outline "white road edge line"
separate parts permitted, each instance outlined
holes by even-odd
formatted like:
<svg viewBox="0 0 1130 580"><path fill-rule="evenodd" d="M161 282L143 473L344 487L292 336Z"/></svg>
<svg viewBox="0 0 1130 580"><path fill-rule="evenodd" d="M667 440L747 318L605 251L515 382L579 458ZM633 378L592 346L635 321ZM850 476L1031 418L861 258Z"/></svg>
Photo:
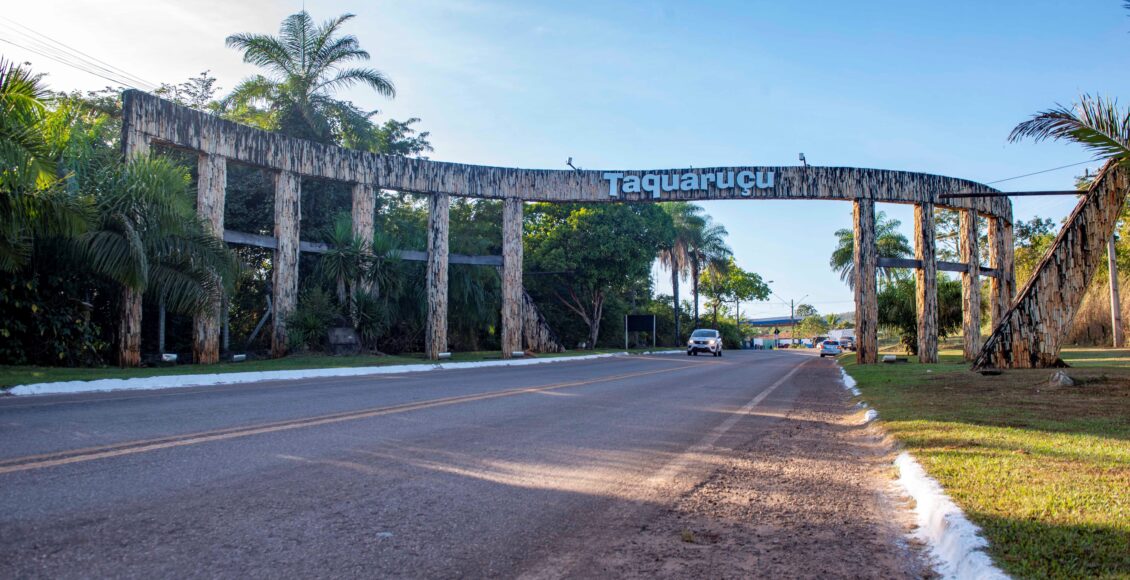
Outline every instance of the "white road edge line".
<svg viewBox="0 0 1130 580"><path fill-rule="evenodd" d="M894 463L900 473L897 483L902 490L915 501L916 529L911 536L926 544L937 573L946 579L976 578L980 580L1009 579L1008 575L995 566L985 550L989 544L982 536L980 528L967 519L964 513L948 496L939 482L929 476L924 469L909 452L903 451L897 457ZM840 366L844 388L856 396L861 396L855 380ZM878 413L873 409L867 409L864 425L878 417Z"/></svg>
<svg viewBox="0 0 1130 580"><path fill-rule="evenodd" d="M574 356L430 364L395 365L375 367L358 367L224 373L173 375L123 379L103 379L88 381L66 381L28 384L14 386L7 392L12 395L36 395L118 391L123 390L149 390L261 382L265 381L412 373L442 370L508 366L516 366L590 360L614 357L630 356L628 352ZM643 354L663 354L684 352L683 351L651 351Z"/></svg>

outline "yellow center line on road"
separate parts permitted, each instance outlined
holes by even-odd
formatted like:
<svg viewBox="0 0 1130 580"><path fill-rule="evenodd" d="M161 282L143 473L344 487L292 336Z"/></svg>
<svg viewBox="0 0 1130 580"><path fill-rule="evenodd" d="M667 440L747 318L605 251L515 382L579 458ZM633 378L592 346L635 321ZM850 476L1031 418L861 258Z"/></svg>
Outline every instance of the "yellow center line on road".
<svg viewBox="0 0 1130 580"><path fill-rule="evenodd" d="M528 394L677 371L698 366L693 363L679 367L619 374L534 387L524 387L491 392L422 401L248 426L227 428L151 439L131 441L110 445L13 458L0 461L0 475L45 468L211 442L363 419L386 415L499 398Z"/></svg>

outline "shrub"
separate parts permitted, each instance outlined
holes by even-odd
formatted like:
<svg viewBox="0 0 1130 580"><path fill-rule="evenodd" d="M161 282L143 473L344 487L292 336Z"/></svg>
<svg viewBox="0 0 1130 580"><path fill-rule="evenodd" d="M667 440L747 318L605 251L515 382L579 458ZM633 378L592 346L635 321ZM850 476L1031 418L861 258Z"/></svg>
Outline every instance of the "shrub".
<svg viewBox="0 0 1130 580"><path fill-rule="evenodd" d="M317 350L323 349L326 344L328 330L341 320L341 311L334 301L331 295L322 288L315 287L305 290L300 297L298 307L287 319L288 344L291 349L296 350L308 349Z"/></svg>

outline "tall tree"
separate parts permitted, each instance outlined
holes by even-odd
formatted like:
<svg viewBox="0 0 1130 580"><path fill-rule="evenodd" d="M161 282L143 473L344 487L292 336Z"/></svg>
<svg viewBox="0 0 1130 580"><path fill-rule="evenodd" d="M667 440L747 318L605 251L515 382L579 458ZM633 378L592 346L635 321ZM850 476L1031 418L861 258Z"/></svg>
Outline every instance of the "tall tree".
<svg viewBox="0 0 1130 580"><path fill-rule="evenodd" d="M720 267L731 257L732 252L726 242L727 232L724 226L713 223L709 216L705 216L704 227L695 231L695 235L689 240L690 275L692 284L694 315L694 325L698 327L700 319L700 281L702 273L712 265Z"/></svg>
<svg viewBox="0 0 1130 580"><path fill-rule="evenodd" d="M255 76L242 81L224 101L225 106L235 109L268 109L276 129L293 136L326 143L342 141L344 136L370 132L369 114L347 102L333 98L335 91L357 85L367 86L382 96L391 98L396 95L392 81L375 69L349 66L355 61L368 61L371 55L362 49L356 37L349 35L340 35L341 27L355 15L346 14L317 25L305 10L286 18L280 27L279 36L245 33L231 35L226 40L228 46L242 51L244 61L265 68L269 74Z"/></svg>
<svg viewBox="0 0 1130 580"><path fill-rule="evenodd" d="M671 218L675 234L670 238L670 243L660 246L658 257L662 266L670 271L672 284L674 311L674 334L675 344L681 344L680 296L679 281L691 273L691 264L692 242L701 236L706 224L706 219L700 206L684 202L664 203L663 208Z"/></svg>
<svg viewBox="0 0 1130 580"><path fill-rule="evenodd" d="M599 337L605 304L610 295L627 294L632 284L641 279L646 280L655 256L653 248L667 244L674 233L670 216L654 204L612 204L586 205L536 204L530 210L526 240L527 267L547 274L533 280L565 308L581 319L588 330L587 348L594 348Z"/></svg>
<svg viewBox="0 0 1130 580"><path fill-rule="evenodd" d="M717 328L720 308L728 302L738 303L750 300L763 300L769 297L770 289L758 274L747 272L738 266L731 256L726 262L712 263L702 275L701 285L706 295L710 298L709 302L713 311L713 326Z"/></svg>
<svg viewBox="0 0 1130 580"><path fill-rule="evenodd" d="M903 258L913 254L913 249L905 235L898 231L901 224L899 220L887 218L885 212L879 212L876 217L876 225L875 229L878 258ZM840 278L848 284L849 288L854 288L854 231L848 227L835 232L837 243L829 262L833 270L840 272ZM898 277L898 270L887 268L880 268L885 282L889 283Z"/></svg>

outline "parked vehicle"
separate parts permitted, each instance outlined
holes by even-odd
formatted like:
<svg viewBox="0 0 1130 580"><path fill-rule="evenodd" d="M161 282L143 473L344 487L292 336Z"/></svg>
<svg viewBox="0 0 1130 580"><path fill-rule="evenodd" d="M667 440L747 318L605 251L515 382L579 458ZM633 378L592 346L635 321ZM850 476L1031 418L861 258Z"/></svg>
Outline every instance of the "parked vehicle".
<svg viewBox="0 0 1130 580"><path fill-rule="evenodd" d="M697 329L692 332L687 344L687 356L696 355L700 352L706 352L718 357L722 356L723 346L723 341L719 331L712 329Z"/></svg>
<svg viewBox="0 0 1130 580"><path fill-rule="evenodd" d="M830 339L824 341L821 345L820 356L822 358L826 356L837 356L842 354L843 350L839 341Z"/></svg>
<svg viewBox="0 0 1130 580"><path fill-rule="evenodd" d="M850 351L854 352L856 349L854 337L844 337L839 340L839 343L842 349L846 351Z"/></svg>

